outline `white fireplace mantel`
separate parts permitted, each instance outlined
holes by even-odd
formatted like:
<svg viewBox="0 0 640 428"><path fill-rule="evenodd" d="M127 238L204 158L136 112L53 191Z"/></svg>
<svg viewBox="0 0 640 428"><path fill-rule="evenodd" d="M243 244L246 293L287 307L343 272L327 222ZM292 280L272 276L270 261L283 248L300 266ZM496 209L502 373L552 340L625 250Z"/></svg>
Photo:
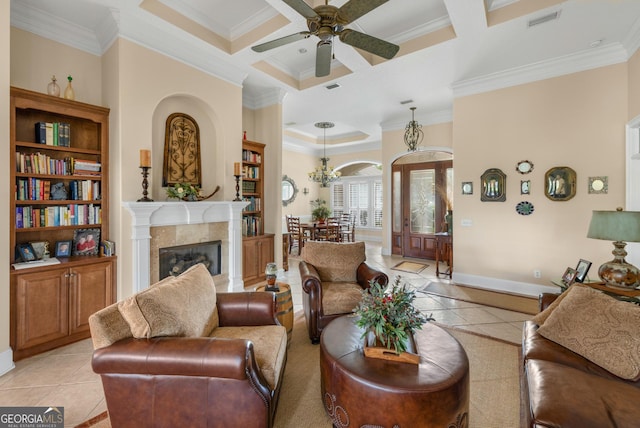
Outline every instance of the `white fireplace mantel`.
<svg viewBox="0 0 640 428"><path fill-rule="evenodd" d="M223 222L228 222L228 272L229 278L228 291L243 291L242 268L242 239L241 228L242 210L248 202L208 201L191 202L173 201L163 201L159 202L125 202L121 204L132 214L132 231L131 236L133 247L133 292L138 292L150 286L150 228L156 226L184 225Z"/></svg>

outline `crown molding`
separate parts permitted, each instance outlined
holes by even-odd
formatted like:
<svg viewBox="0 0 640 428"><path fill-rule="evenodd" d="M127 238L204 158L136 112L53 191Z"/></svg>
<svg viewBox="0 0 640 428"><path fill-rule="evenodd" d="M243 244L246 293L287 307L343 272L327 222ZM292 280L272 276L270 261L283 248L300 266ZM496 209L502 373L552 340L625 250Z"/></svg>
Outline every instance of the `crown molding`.
<svg viewBox="0 0 640 428"><path fill-rule="evenodd" d="M242 94L242 101L243 107L253 110L264 108L272 105L281 104L288 92L281 88L274 87L272 88L268 88L261 91L257 94L250 94L245 91Z"/></svg>
<svg viewBox="0 0 640 428"><path fill-rule="evenodd" d="M40 36L75 48L97 56L102 55L103 51L95 32L91 30L46 12L40 9L23 2L17 1L11 1L10 12L10 25L23 30L36 34Z"/></svg>
<svg viewBox="0 0 640 428"><path fill-rule="evenodd" d="M557 58L510 69L456 82L452 86L454 98L462 97L542 80L611 65L628 61L627 50L619 43L614 43L595 49L591 49Z"/></svg>

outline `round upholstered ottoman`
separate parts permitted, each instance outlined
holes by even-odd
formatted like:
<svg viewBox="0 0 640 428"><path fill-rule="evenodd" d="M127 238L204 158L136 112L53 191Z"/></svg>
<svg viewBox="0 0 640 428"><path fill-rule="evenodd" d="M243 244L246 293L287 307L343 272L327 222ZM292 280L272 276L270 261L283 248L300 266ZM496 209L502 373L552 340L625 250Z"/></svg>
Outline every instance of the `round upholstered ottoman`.
<svg viewBox="0 0 640 428"><path fill-rule="evenodd" d="M426 427L455 427L466 428L468 424L469 396L469 365L466 353L458 341L447 332L434 324L428 323L415 333L414 340L421 361L418 365L365 357L363 351L362 330L355 325L356 317L344 316L333 321L323 330L320 343L321 390L325 408L335 428L371 426L407 428Z"/></svg>

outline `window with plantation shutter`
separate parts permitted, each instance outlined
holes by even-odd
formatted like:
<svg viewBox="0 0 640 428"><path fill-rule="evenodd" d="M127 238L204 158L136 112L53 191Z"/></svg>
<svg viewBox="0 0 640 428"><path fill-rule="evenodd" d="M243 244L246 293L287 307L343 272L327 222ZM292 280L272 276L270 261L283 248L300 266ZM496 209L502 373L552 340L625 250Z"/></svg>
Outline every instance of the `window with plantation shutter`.
<svg viewBox="0 0 640 428"><path fill-rule="evenodd" d="M339 183L333 183L331 189L332 212L334 216L340 216L342 213L347 212L354 216L357 227L371 228L382 228L382 214L383 210L382 193L382 184L381 177L377 176L365 177L342 177Z"/></svg>

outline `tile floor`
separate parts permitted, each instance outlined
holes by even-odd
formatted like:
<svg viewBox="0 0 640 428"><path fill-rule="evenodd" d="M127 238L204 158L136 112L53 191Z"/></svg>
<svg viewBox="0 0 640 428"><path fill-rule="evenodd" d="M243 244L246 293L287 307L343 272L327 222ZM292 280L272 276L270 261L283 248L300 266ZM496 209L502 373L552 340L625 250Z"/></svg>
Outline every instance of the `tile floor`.
<svg viewBox="0 0 640 428"><path fill-rule="evenodd" d="M92 348L90 340L86 340L16 362L14 369L0 377L0 406L63 406L65 411L65 426L72 427L106 410L102 389L99 377L92 372L90 362ZM433 315L436 322L491 336L519 344L521 337L522 325L531 315L451 299L418 292L415 304L422 310ZM436 277L434 261L427 261L429 267L418 274L400 272L390 269L404 259L397 256L382 256L379 245L367 242L367 263L374 267L383 271L392 279L399 275L408 283L417 290L426 285L431 281L450 282ZM302 308L302 294L296 256L289 259L289 271L280 274L278 280L291 285L295 311Z"/></svg>

